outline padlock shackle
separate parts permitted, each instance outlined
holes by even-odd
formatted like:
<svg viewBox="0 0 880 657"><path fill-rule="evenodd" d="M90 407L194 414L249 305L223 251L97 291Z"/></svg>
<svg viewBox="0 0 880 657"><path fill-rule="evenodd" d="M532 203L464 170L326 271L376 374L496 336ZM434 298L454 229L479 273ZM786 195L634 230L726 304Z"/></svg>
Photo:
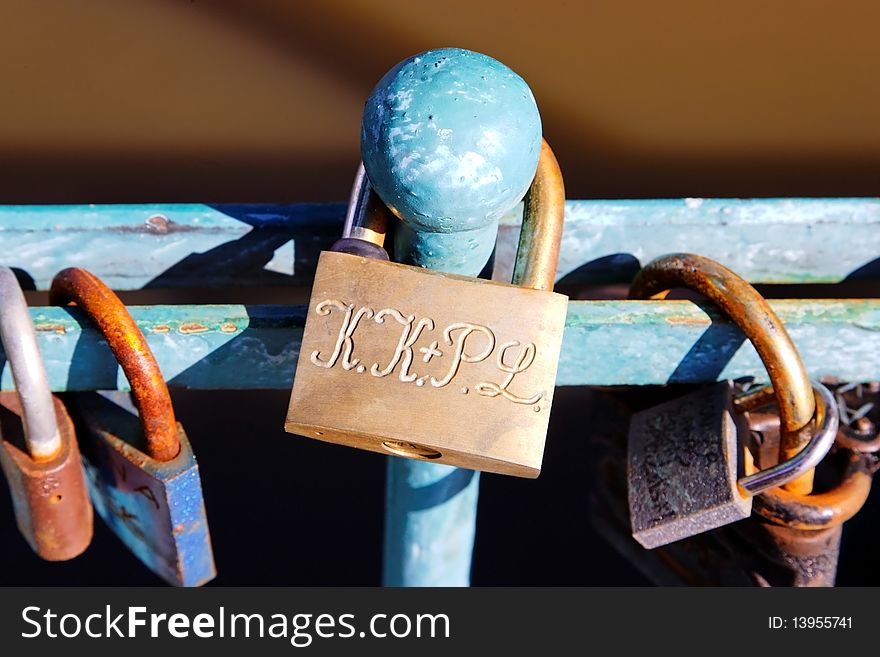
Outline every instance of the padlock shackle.
<svg viewBox="0 0 880 657"><path fill-rule="evenodd" d="M565 194L563 177L557 160L548 143L543 138L535 177L525 197L522 225L512 279L513 284L538 290L552 291L555 281L564 221L564 210Z"/></svg>
<svg viewBox="0 0 880 657"><path fill-rule="evenodd" d="M740 478L737 483L742 490L753 496L783 485L801 476L816 467L828 453L834 443L839 427L839 411L833 394L823 384L813 381L812 386L816 403L816 416L815 429L809 442L801 451L776 465Z"/></svg>
<svg viewBox="0 0 880 657"><path fill-rule="evenodd" d="M541 151L535 176L524 200L523 218L512 280L513 284L539 290L552 290L554 286L563 228L565 195L563 177L557 160L547 141L542 139ZM387 230L390 210L375 193L361 161L358 167L349 200L342 238L332 245L331 250L387 259L380 250L370 248L361 242L383 247Z"/></svg>
<svg viewBox="0 0 880 657"><path fill-rule="evenodd" d="M342 237L332 244L329 250L332 251L387 261L389 257L384 245L388 223L389 210L375 192L362 164L360 161L355 177L346 212Z"/></svg>
<svg viewBox="0 0 880 657"><path fill-rule="evenodd" d="M867 501L871 491L872 476L864 454L852 453L841 481L831 489L817 494L803 495L780 488L769 490L755 498L753 506L754 512L776 525L802 530L819 530L839 525L855 516Z"/></svg>
<svg viewBox="0 0 880 657"><path fill-rule="evenodd" d="M684 287L698 292L716 304L739 327L754 346L768 373L778 403L781 425L783 457L787 458L799 452L810 439L811 435L809 424L815 412L816 402L810 379L803 362L784 325L762 296L746 281L729 269L711 259L694 254L678 253L660 257L647 264L635 277L629 292L629 299L662 298L671 288Z"/></svg>
<svg viewBox="0 0 880 657"><path fill-rule="evenodd" d="M373 189L365 170L363 162L359 162L347 207L342 238L359 239L383 247L385 240L387 229L389 211Z"/></svg>
<svg viewBox="0 0 880 657"><path fill-rule="evenodd" d="M156 461L166 462L176 457L181 450L177 424L168 389L157 363L142 333L118 296L99 279L87 270L73 267L62 270L52 280L49 296L51 304L64 306L74 303L88 315L105 339L128 379L147 445L147 454Z"/></svg>
<svg viewBox="0 0 880 657"><path fill-rule="evenodd" d="M62 449L62 441L55 412L55 407L44 363L37 344L36 334L23 292L13 271L6 267L0 267L0 340L12 373L13 381L21 403L26 449L35 461L51 460Z"/></svg>

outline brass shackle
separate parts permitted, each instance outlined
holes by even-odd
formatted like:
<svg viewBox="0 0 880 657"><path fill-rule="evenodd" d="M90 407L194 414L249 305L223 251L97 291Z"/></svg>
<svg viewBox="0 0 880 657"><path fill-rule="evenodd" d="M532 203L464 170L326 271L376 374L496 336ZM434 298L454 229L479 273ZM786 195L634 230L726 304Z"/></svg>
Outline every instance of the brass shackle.
<svg viewBox="0 0 880 657"><path fill-rule="evenodd" d="M524 200L523 218L514 269L511 282L516 285L539 290L553 290L563 230L565 193L563 177L557 160L548 143L543 138L536 174Z"/></svg>
<svg viewBox="0 0 880 657"><path fill-rule="evenodd" d="M524 199L523 218L512 280L512 284L539 290L553 290L563 229L565 195L563 178L557 159L546 140L542 140L537 169L534 178ZM367 242L379 247L384 246L390 212L375 192L361 162L357 170L346 215L342 239L335 244L332 250L340 250L337 245L355 240Z"/></svg>
<svg viewBox="0 0 880 657"><path fill-rule="evenodd" d="M781 426L781 461L797 455L811 441L816 403L813 386L802 360L782 322L760 294L750 284L728 268L708 258L694 254L678 253L660 257L647 264L634 279L629 294L630 299L662 298L671 288L682 287L698 292L714 303L739 327L754 346L768 373L771 383L756 393L750 393L739 399L736 405L738 410L746 411L774 396L778 404ZM785 485L792 492L807 494L812 488L812 470Z"/></svg>

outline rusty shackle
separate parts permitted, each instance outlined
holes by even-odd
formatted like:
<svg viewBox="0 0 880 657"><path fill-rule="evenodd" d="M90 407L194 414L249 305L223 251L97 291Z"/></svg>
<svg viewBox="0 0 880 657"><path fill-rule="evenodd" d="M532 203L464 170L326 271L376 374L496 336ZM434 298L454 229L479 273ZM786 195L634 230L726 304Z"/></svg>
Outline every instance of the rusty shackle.
<svg viewBox="0 0 880 657"><path fill-rule="evenodd" d="M755 498L754 511L774 524L801 530L821 530L839 525L855 516L861 509L867 500L871 490L872 478L868 465L863 455L851 453L840 482L832 489L816 494L802 495L779 488L775 489Z"/></svg>
<svg viewBox="0 0 880 657"><path fill-rule="evenodd" d="M128 379L146 441L148 455L158 461L169 461L178 455L180 447L177 425L168 389L157 363L142 333L118 296L93 274L84 269L75 267L62 270L53 279L50 290L50 303L57 305L75 304L89 316L105 339Z"/></svg>
<svg viewBox="0 0 880 657"><path fill-rule="evenodd" d="M872 485L872 474L871 453L876 447L877 439L861 442L848 437L843 429L837 431L836 442L841 451L838 457L846 457L839 480L831 487L820 492L807 495L798 494L782 489L774 489L756 498L753 511L775 525L796 530L818 531L838 526L855 516L868 500Z"/></svg>
<svg viewBox="0 0 880 657"><path fill-rule="evenodd" d="M629 295L631 299L660 298L673 287L684 287L700 293L714 303L739 327L754 346L768 373L772 385L761 389L757 394L749 394L737 404L738 411L746 411L773 395L777 400L781 425L781 460L795 456L809 442L816 403L811 381L802 360L782 322L760 294L746 281L729 269L711 259L694 254L678 253L657 258L643 268L632 283ZM794 492L808 494L812 487L812 471L789 483L786 487Z"/></svg>

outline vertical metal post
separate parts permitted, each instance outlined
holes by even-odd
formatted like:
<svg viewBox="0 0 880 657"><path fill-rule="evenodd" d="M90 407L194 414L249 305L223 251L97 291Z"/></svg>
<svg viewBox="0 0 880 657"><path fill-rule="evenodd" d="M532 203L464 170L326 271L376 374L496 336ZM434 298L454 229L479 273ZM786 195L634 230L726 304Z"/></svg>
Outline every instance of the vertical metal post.
<svg viewBox="0 0 880 657"><path fill-rule="evenodd" d="M389 457L387 469L383 580L384 586L469 586L475 532L479 483L479 473L471 470L397 457ZM403 222L399 222L395 242L395 261L450 273L475 276L482 270L492 253L497 232L497 223L475 230L460 232L423 232ZM439 304L455 300L437 300Z"/></svg>

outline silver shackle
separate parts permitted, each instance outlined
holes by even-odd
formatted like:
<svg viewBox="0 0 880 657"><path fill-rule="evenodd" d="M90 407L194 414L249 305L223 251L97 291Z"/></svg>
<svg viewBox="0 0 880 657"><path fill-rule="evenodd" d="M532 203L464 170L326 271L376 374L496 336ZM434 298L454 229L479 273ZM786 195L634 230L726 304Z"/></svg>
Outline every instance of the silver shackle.
<svg viewBox="0 0 880 657"><path fill-rule="evenodd" d="M774 466L741 478L736 482L747 494L754 495L782 485L797 478L817 466L827 454L835 441L839 425L839 410L833 395L824 385L814 380L812 384L816 400L816 427L808 443L797 454Z"/></svg>
<svg viewBox="0 0 880 657"><path fill-rule="evenodd" d="M12 270L7 267L0 267L0 339L12 374L15 387L21 401L26 447L32 458L37 461L47 460L56 455L61 448L61 439L55 414L54 405L43 360L37 345L36 334L23 292Z"/></svg>

